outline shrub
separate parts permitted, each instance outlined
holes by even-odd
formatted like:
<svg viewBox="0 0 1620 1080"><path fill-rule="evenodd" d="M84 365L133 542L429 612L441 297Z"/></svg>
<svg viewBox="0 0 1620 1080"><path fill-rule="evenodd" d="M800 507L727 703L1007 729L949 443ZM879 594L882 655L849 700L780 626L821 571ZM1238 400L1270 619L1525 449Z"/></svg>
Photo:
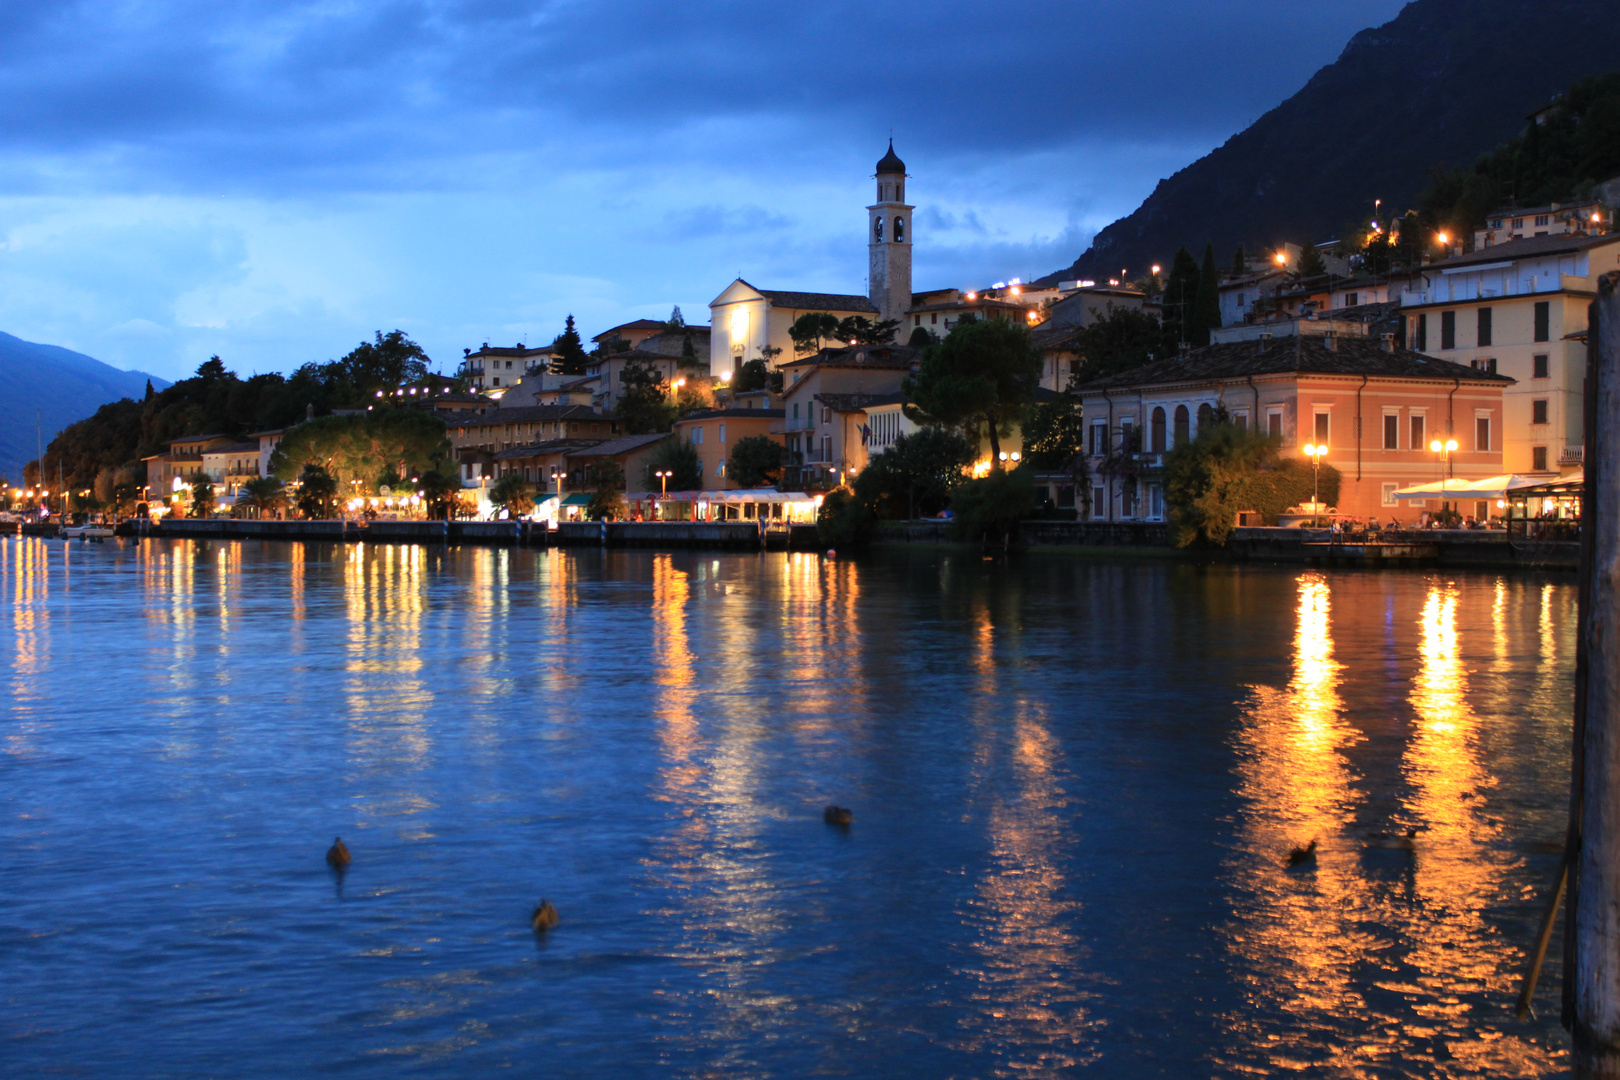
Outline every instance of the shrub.
<svg viewBox="0 0 1620 1080"><path fill-rule="evenodd" d="M1015 533L1018 521L1030 515L1038 505L1032 470L1027 465L1010 471L994 470L984 477L967 481L960 485L952 496L951 507L955 515L952 532L959 539L972 541L996 538L1008 538Z"/></svg>

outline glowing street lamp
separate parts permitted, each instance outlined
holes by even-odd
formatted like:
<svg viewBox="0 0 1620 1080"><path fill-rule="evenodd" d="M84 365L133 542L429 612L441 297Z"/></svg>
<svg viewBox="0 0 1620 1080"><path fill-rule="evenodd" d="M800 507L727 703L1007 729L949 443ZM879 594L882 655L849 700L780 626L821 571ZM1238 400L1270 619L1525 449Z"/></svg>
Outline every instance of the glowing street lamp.
<svg viewBox="0 0 1620 1080"><path fill-rule="evenodd" d="M661 489L661 495L667 495L667 481L674 474L669 470L657 470L654 475L660 479Z"/></svg>
<svg viewBox="0 0 1620 1080"><path fill-rule="evenodd" d="M1320 462L1329 450L1325 445L1307 443L1303 448L1303 452L1313 460L1313 509L1317 507L1318 502Z"/></svg>

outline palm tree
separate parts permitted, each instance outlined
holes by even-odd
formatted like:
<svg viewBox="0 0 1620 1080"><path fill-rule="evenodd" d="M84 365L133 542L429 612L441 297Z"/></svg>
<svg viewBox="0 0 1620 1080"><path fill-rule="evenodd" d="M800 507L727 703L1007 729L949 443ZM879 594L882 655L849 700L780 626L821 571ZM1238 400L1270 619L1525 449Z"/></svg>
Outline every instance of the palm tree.
<svg viewBox="0 0 1620 1080"><path fill-rule="evenodd" d="M263 476L246 482L242 486L239 504L252 509L256 518L263 519L284 509L289 503L283 484L273 476Z"/></svg>
<svg viewBox="0 0 1620 1080"><path fill-rule="evenodd" d="M419 493L427 505L427 513L430 518L449 520L463 488L459 478L452 472L440 472L435 470L421 474L417 485Z"/></svg>
<svg viewBox="0 0 1620 1080"><path fill-rule="evenodd" d="M338 509L336 505L337 482L325 468L315 462L304 465L299 477L300 489L297 508L307 518L334 518Z"/></svg>
<svg viewBox="0 0 1620 1080"><path fill-rule="evenodd" d="M213 482L207 475L199 470L193 476L191 483L191 509L190 516L198 518L212 517L215 504L215 495Z"/></svg>
<svg viewBox="0 0 1620 1080"><path fill-rule="evenodd" d="M490 493L491 502L505 508L511 516L516 517L529 513L533 509L535 490L533 484L526 480L521 473L513 471L508 473L497 480L491 488Z"/></svg>

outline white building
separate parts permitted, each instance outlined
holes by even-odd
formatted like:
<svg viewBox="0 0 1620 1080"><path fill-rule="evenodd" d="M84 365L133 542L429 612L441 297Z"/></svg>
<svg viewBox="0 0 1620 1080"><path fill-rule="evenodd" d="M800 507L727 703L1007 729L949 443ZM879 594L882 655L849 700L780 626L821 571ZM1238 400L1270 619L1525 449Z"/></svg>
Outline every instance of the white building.
<svg viewBox="0 0 1620 1080"><path fill-rule="evenodd" d="M1620 269L1620 235L1598 236L1567 233L1512 240L1424 267L1420 287L1401 293L1408 346L1432 356L1516 379L1504 394L1504 469L1518 473L1550 473L1582 462L1583 425L1582 392L1587 350L1579 337L1587 328L1587 313L1600 274Z"/></svg>

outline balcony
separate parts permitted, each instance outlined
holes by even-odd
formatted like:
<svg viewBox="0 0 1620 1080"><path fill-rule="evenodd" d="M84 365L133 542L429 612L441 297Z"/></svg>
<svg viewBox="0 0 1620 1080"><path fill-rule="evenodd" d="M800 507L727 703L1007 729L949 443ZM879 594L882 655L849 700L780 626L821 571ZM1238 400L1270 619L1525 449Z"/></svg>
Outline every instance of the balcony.
<svg viewBox="0 0 1620 1080"><path fill-rule="evenodd" d="M1580 445L1566 445L1561 449L1558 459L1560 466L1569 465L1582 465L1584 460L1584 447Z"/></svg>

